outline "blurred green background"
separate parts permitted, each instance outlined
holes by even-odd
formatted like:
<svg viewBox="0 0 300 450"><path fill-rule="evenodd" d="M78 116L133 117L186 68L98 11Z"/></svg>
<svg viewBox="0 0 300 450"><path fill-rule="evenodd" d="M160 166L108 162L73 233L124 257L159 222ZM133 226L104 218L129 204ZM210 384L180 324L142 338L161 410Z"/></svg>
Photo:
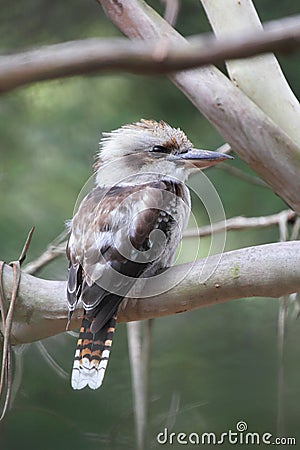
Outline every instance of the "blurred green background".
<svg viewBox="0 0 300 450"><path fill-rule="evenodd" d="M122 73L38 83L2 96L0 102L0 194L1 198L0 223L0 259L10 261L17 257L30 227L34 225L36 229L27 259L35 259L64 228L64 222L71 217L78 193L89 176L102 131L107 131L141 118L163 119L186 132L195 146L214 149L223 143L222 138L206 120L165 77L134 76ZM148 440L150 447L157 448L156 435L168 425L175 432L225 432L241 420L247 421L250 431L276 433L278 360L277 343L278 301L273 299L243 299L187 313L154 321L150 374ZM0 426L0 448L6 450L27 449L134 449L134 427L130 372L125 324L119 324L104 385L99 391L72 391L68 377L50 367L36 343L16 349L16 375L13 404L6 419ZM97 2L78 0L53 1L39 0L8 2L1 1L0 47L2 52L81 38L119 36L118 32L106 18ZM254 216L271 214L286 208L285 204L269 190L245 182L221 168L213 168L206 172L220 196L227 218L237 215ZM299 355L300 322L295 320L292 307L288 318L285 348L284 435L297 437L300 443L299 425L300 411ZM198 1L183 0L176 27L182 34L189 35L209 31L209 25ZM231 233L227 235L226 250L277 241L280 235L277 228ZM76 338L65 334L43 341L44 346L65 372L70 373ZM271 20L300 12L300 4L292 0L257 0L255 4L262 20ZM279 59L295 95L300 96L300 59L297 53ZM50 279L66 279L67 261L62 257L43 269L38 275ZM209 223L202 203L193 194L193 211L199 224ZM196 245L196 241L183 243L184 252L178 262L189 259L189 251ZM210 239L200 239L200 255L205 255L209 247ZM250 174L252 172L237 158L230 164ZM161 12L162 7L160 2L152 1L152 5Z"/></svg>

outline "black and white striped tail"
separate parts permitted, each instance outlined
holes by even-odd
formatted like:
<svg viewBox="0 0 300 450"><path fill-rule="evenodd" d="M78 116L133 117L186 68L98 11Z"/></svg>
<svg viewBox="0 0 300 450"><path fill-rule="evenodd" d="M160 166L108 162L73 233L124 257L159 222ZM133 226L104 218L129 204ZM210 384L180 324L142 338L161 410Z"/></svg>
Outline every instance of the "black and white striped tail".
<svg viewBox="0 0 300 450"><path fill-rule="evenodd" d="M77 344L74 360L71 381L72 388L78 390L88 386L92 389L96 389L101 386L104 376L109 358L113 335L115 330L116 320L116 316L115 315L98 331L94 334L91 331L92 320L85 315L84 315Z"/></svg>

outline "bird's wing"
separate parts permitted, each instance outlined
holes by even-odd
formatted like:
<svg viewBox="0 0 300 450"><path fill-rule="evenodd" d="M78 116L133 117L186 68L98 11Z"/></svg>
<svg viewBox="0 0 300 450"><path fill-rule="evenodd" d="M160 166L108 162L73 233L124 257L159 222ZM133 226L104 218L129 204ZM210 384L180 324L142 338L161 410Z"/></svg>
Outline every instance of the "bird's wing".
<svg viewBox="0 0 300 450"><path fill-rule="evenodd" d="M171 221L171 216L165 211L170 200L164 196L168 192L175 192L174 187L169 183L158 182L132 186L116 186L108 190L98 187L93 189L90 193L82 202L72 222L72 230L67 249L67 253L70 263L68 278L68 302L70 311L74 310L77 300L80 298L86 311L97 312L97 322L94 327L99 329L115 312L121 300L125 296L136 280L159 256L159 247L153 251L153 243L151 239L151 232L158 230L165 232Z"/></svg>
<svg viewBox="0 0 300 450"><path fill-rule="evenodd" d="M70 266L68 280L68 295L69 311L74 310L77 300L81 299L85 310L74 359L72 375L72 385L74 389L81 389L87 385L94 390L102 384L109 356L115 327L117 308L138 277L148 268L164 258L160 239L157 246L153 234L157 230L160 238L167 235L168 228L173 225L171 211L175 198L178 193L173 185L167 182L157 182L132 187L116 186L107 191L97 187L83 201L72 222L72 230L67 250Z"/></svg>

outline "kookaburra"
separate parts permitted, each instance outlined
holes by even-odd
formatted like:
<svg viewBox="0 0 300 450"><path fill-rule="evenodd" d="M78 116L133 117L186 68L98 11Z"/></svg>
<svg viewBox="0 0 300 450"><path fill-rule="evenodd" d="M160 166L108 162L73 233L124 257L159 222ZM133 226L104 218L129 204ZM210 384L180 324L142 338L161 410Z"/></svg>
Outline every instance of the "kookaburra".
<svg viewBox="0 0 300 450"><path fill-rule="evenodd" d="M172 264L175 253L189 218L190 208L190 194L184 182L193 171L211 166L231 157L220 153L195 149L182 130L173 128L163 121L143 120L123 127L105 134L100 143L100 149L96 162L96 184L89 194L83 199L70 225L71 232L67 247L67 255L69 263L67 297L70 318L79 300L82 304L84 313L74 360L71 382L73 389L81 389L88 385L92 389L98 388L102 383L109 356L116 323L117 310L122 300L140 277L150 277L161 272Z"/></svg>

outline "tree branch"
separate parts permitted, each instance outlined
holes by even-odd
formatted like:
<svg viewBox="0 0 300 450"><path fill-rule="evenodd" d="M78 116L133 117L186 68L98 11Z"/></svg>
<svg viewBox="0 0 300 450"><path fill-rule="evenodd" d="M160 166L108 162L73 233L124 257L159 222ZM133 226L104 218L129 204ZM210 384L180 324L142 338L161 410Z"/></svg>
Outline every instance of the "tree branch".
<svg viewBox="0 0 300 450"><path fill-rule="evenodd" d="M65 255L66 252L67 238L69 234L69 230L65 230L57 236L52 242L48 244L46 250L38 257L34 260L26 264L23 268L23 272L33 275L37 272L43 267L48 264L59 256Z"/></svg>
<svg viewBox="0 0 300 450"><path fill-rule="evenodd" d="M260 187L269 189L269 187L264 181L257 177L249 174L243 170L240 169L234 166L230 166L230 165L222 163L218 165L217 164L216 169L224 171L246 182Z"/></svg>
<svg viewBox="0 0 300 450"><path fill-rule="evenodd" d="M213 233L217 233L225 230L228 231L235 231L253 228L260 228L278 225L282 217L286 217L287 221L295 220L296 214L293 210L283 210L281 212L267 216L251 217L236 216L220 222L209 225L196 228L191 228L184 231L183 238L190 238L207 236ZM36 274L39 270L57 258L65 255L67 240L63 240L67 237L68 232L64 231L52 242L47 247L43 253L35 259L26 264L23 268L23 272L32 275ZM298 233L296 233L292 239L296 239Z"/></svg>
<svg viewBox="0 0 300 450"><path fill-rule="evenodd" d="M290 88L283 74L279 64L274 54L269 53L262 56L252 58L249 60L242 59L227 61L226 65L228 73L232 81L252 100L279 126L293 139L300 145L299 127L300 113L300 109L299 102ZM253 4L252 0L243 0L243 2L238 2L235 0L227 0L225 8L220 7L220 0L200 0L203 6L216 36L221 40L237 32L252 33L261 33L263 28L258 15ZM284 115L282 110L284 104Z"/></svg>
<svg viewBox="0 0 300 450"><path fill-rule="evenodd" d="M279 225L280 221L285 218L287 222L294 220L296 216L295 212L291 210L285 210L278 213L267 216L253 217L248 217L238 216L216 223L198 228L191 228L184 231L183 237L186 238L202 237L206 236L226 230L227 231L269 227L270 226Z"/></svg>
<svg viewBox="0 0 300 450"><path fill-rule="evenodd" d="M300 213L300 176L300 132L298 127L298 138L287 136L288 131L282 129L274 122L252 101L226 77L214 67L202 67L204 68L173 73L169 76L173 82L207 118L242 159L257 173L266 181L268 185L298 213ZM171 45L181 45L184 39L180 34L171 27L153 10L141 0L129 0L120 4L111 0L100 0L102 6L108 16L120 30L133 39L156 39ZM282 105L282 114L284 114L284 105Z"/></svg>
<svg viewBox="0 0 300 450"><path fill-rule="evenodd" d="M125 299L120 307L118 317L120 322L140 320L164 316L192 310L197 308L238 298L260 296L277 297L300 291L300 241L294 241L265 245L237 250L223 254L221 258L217 255L193 263L176 266L167 271L158 281L150 279L143 288L143 299ZM62 281L51 281L38 278L22 273L14 314L11 339L13 344L32 342L65 331L67 319L66 292L66 283ZM4 269L4 286L5 296L8 302L13 288L13 275L12 268L6 265ZM78 309L74 314L70 328L75 329L79 327L82 310ZM161 293L169 287L171 283L174 287L159 295L151 296L159 287ZM175 286L175 280L182 280Z"/></svg>
<svg viewBox="0 0 300 450"><path fill-rule="evenodd" d="M300 47L300 16L266 24L265 31L236 33L219 41L212 35L191 37L190 46L183 42L179 46L169 45L163 47L161 52L161 43L154 40L146 42L131 42L126 39L89 39L46 46L16 54L4 55L0 57L0 92L6 92L16 88L33 82L110 70L152 74L159 74L211 64L219 63L227 59L238 59L269 52L292 52Z"/></svg>

